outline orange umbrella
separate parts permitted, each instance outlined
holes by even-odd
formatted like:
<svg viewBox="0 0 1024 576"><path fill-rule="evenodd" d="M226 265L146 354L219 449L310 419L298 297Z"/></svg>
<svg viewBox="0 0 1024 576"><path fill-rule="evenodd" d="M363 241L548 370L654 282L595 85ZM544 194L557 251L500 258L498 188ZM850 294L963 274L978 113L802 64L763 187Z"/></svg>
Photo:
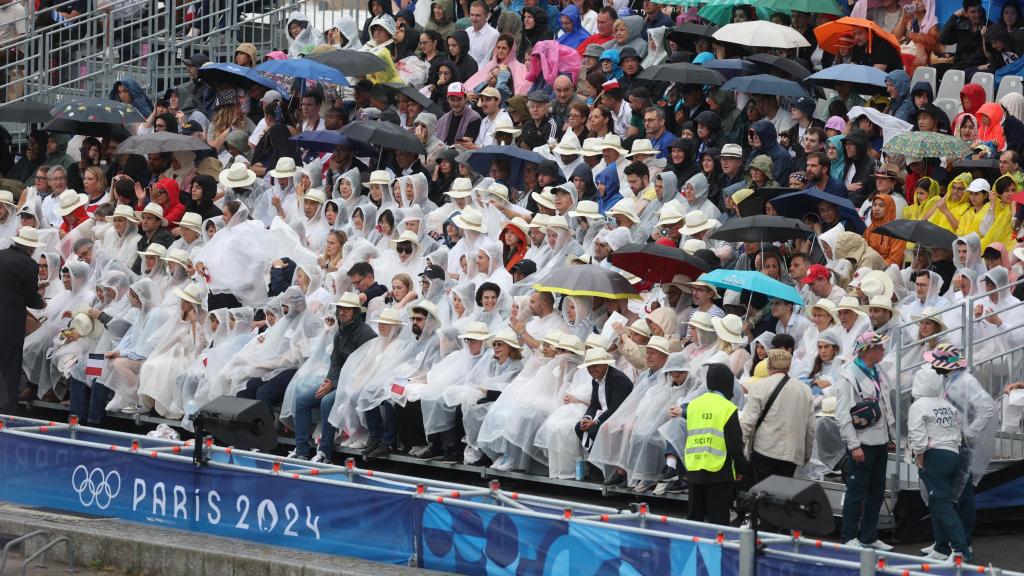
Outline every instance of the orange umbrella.
<svg viewBox="0 0 1024 576"><path fill-rule="evenodd" d="M900 44L897 38L892 34L878 26L875 22L865 19L849 17L843 17L815 28L814 33L819 45L823 50L833 54L837 54L839 47L848 47L852 45L852 37L855 29L866 29L868 33L868 40L867 51L871 54L873 41L877 38L887 42L892 45L896 52L900 53Z"/></svg>

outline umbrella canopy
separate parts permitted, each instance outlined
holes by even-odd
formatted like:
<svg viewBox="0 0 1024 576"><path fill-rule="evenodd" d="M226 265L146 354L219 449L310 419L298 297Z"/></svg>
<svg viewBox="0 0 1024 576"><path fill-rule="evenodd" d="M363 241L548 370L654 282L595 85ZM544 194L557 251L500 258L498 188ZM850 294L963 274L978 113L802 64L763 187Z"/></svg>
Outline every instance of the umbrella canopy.
<svg viewBox="0 0 1024 576"><path fill-rule="evenodd" d="M325 65L335 69L347 76L355 77L364 76L370 73L386 70L386 64L379 58L372 53L354 50L333 50L317 54L311 54L305 58Z"/></svg>
<svg viewBox="0 0 1024 576"><path fill-rule="evenodd" d="M762 187L755 190L754 193L737 205L739 216L744 217L765 215L766 211L765 207L768 202L778 196L789 193L801 190L800 188L778 187Z"/></svg>
<svg viewBox="0 0 1024 576"><path fill-rule="evenodd" d="M397 94L401 94L416 102L426 111L436 115L438 118L444 114L444 110L428 97L417 90L414 87L407 84L389 83L384 83L383 86L390 92Z"/></svg>
<svg viewBox="0 0 1024 576"><path fill-rule="evenodd" d="M318 130L316 131L304 131L290 138L291 141L308 150L327 153L332 152L336 146L347 146L352 147L355 143L347 136L343 135L336 131L326 130ZM364 150L364 152L369 152L369 150Z"/></svg>
<svg viewBox="0 0 1024 576"><path fill-rule="evenodd" d="M145 118L131 105L100 98L76 98L55 106L50 113L54 119L44 126L44 130L55 132L100 137L117 137L126 138L131 135L127 125L144 122Z"/></svg>
<svg viewBox="0 0 1024 576"><path fill-rule="evenodd" d="M779 25L766 20L727 24L713 34L713 38L725 42L752 47L781 48L787 49L809 47L809 42L801 34L791 27Z"/></svg>
<svg viewBox="0 0 1024 576"><path fill-rule="evenodd" d="M492 163L497 158L504 158L510 162L510 171L508 181L509 186L516 189L522 189L523 171L523 162L538 164L544 160L543 156L538 153L513 146L488 145L467 152L465 161L474 171L480 174L488 174Z"/></svg>
<svg viewBox="0 0 1024 576"><path fill-rule="evenodd" d="M719 72L724 78L729 79L737 76L757 73L759 69L756 65L746 60L733 58L733 59L710 60L701 65L707 68Z"/></svg>
<svg viewBox="0 0 1024 576"><path fill-rule="evenodd" d="M205 141L200 141L195 137L164 131L140 135L131 136L120 144L117 149L117 153L124 154L146 155L152 153L167 153L179 151L202 151L212 149Z"/></svg>
<svg viewBox="0 0 1024 576"><path fill-rule="evenodd" d="M796 82L780 78L767 74L757 74L750 76L737 76L727 81L721 88L727 91L738 91L753 94L769 95L791 97L808 97L807 91Z"/></svg>
<svg viewBox="0 0 1024 576"><path fill-rule="evenodd" d="M887 42L900 54L900 43L896 37L870 20L850 17L843 17L815 28L814 33L820 47L825 51L835 55L840 48L848 45L855 29L866 29L868 33L867 51L871 54L873 42L882 41Z"/></svg>
<svg viewBox="0 0 1024 576"><path fill-rule="evenodd" d="M818 86L834 89L837 82L852 84L854 93L871 95L886 92L886 73L876 67L854 64L838 64L824 69L808 77L807 81Z"/></svg>
<svg viewBox="0 0 1024 576"><path fill-rule="evenodd" d="M123 140L131 136L132 132L126 127L118 123L93 122L64 118L58 118L51 121L43 126L43 130L50 132L63 133L100 138L112 138Z"/></svg>
<svg viewBox="0 0 1024 576"><path fill-rule="evenodd" d="M790 11L801 12L808 14L828 14L840 16L844 13L835 0L761 0L760 5L770 9L783 9L788 12Z"/></svg>
<svg viewBox="0 0 1024 576"><path fill-rule="evenodd" d="M778 196L770 200L771 204L779 214L792 218L801 219L809 213L817 213L817 202L824 201L834 204L837 208L840 215L847 225L847 231L863 233L866 227L863 221L850 200L846 198L827 193L815 187L807 188L807 189Z"/></svg>
<svg viewBox="0 0 1024 576"><path fill-rule="evenodd" d="M709 263L678 248L666 246L655 243L632 243L624 246L612 253L610 257L612 264L645 280L656 283L666 283L671 282L674 276L680 274L685 275L694 280L709 268Z"/></svg>
<svg viewBox="0 0 1024 576"><path fill-rule="evenodd" d="M700 276L700 280L719 288L741 292L745 290L763 295L770 299L783 300L801 306L805 303L795 287L783 283L757 271L746 271L726 269L717 269Z"/></svg>
<svg viewBox="0 0 1024 576"><path fill-rule="evenodd" d="M270 60L257 65L255 69L260 72L325 83L349 86L347 78L335 68L310 59L302 58L298 59Z"/></svg>
<svg viewBox="0 0 1024 576"><path fill-rule="evenodd" d="M587 265L563 266L550 273L533 286L534 290L577 296L587 296L611 299L639 298L639 295L626 278L617 272L603 267L589 264Z"/></svg>
<svg viewBox="0 0 1024 576"><path fill-rule="evenodd" d="M31 124L46 122L52 118L50 105L33 101L24 100L4 105L0 109L0 121L7 122Z"/></svg>
<svg viewBox="0 0 1024 576"><path fill-rule="evenodd" d="M973 153L971 147L967 142L955 136L932 132L913 131L898 135L887 142L883 147L883 151L890 156L899 154L922 158L962 158Z"/></svg>
<svg viewBox="0 0 1024 576"><path fill-rule="evenodd" d="M708 21L720 25L727 25L732 19L733 13L733 9L738 6L750 6L754 4L753 0L710 0L707 4L698 11L698 15ZM756 2L755 10L759 20L766 21L770 19L771 15L778 12L789 13L789 9L776 9L767 7L761 2Z"/></svg>
<svg viewBox="0 0 1024 576"><path fill-rule="evenodd" d="M812 235L813 231L799 220L780 216L757 215L748 217L732 218L709 235L711 239L733 242L766 242L785 241L793 239L805 239Z"/></svg>
<svg viewBox="0 0 1024 576"><path fill-rule="evenodd" d="M720 28L712 24L699 24L692 22L685 22L682 24L672 28L668 31L668 38L678 45L682 45L688 40L696 38L709 38Z"/></svg>
<svg viewBox="0 0 1024 576"><path fill-rule="evenodd" d="M349 123L343 127L339 132L355 141L390 149L411 152L418 154L426 154L425 148L415 135L393 123L384 121L370 121L362 120Z"/></svg>
<svg viewBox="0 0 1024 576"><path fill-rule="evenodd" d="M799 64L792 60L769 54L761 53L746 57L747 60L756 64L764 68L766 72L780 71L788 75L791 79L799 82L804 80L811 75L811 72Z"/></svg>
<svg viewBox="0 0 1024 576"><path fill-rule="evenodd" d="M876 233L926 246L948 248L956 239L956 234L925 220L916 220L898 219L875 229Z"/></svg>
<svg viewBox="0 0 1024 576"><path fill-rule="evenodd" d="M725 82L725 78L718 72L701 65L685 63L678 63L657 65L643 71L637 76L641 79L688 84L720 86Z"/></svg>
<svg viewBox="0 0 1024 576"><path fill-rule="evenodd" d="M255 69L230 63L207 63L199 69L198 76L212 86L227 85L249 87L255 84L263 86L270 90L276 90L287 96L289 90L272 79L259 73Z"/></svg>

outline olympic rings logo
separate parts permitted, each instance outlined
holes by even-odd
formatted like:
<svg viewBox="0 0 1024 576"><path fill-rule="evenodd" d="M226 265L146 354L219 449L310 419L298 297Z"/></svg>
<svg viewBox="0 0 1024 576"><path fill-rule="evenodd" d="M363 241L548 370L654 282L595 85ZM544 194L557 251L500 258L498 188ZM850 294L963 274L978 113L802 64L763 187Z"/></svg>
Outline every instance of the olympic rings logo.
<svg viewBox="0 0 1024 576"><path fill-rule="evenodd" d="M108 508L120 492L121 484L120 474L116 471L112 471L105 473L99 468L94 468L90 471L85 465L78 465L72 473L72 488L78 495L80 501L83 506L90 507L94 505L101 510Z"/></svg>

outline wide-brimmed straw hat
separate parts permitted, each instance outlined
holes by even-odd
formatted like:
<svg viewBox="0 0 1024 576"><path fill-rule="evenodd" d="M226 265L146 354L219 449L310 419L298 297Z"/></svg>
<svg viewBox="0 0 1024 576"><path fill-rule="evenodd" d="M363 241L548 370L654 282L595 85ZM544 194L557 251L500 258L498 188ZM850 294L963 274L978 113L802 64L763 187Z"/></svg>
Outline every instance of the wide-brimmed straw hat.
<svg viewBox="0 0 1024 576"><path fill-rule="evenodd" d="M580 368L585 368L597 365L611 365L615 363L615 360L606 350L599 347L595 347L587 350L585 354L584 361L580 366Z"/></svg>
<svg viewBox="0 0 1024 576"><path fill-rule="evenodd" d="M204 290L202 286L196 283L190 283L182 289L176 288L174 291L179 298L195 305L203 305L203 296Z"/></svg>
<svg viewBox="0 0 1024 576"><path fill-rule="evenodd" d="M496 333L490 336L490 342L493 347L494 343L499 342L503 343L515 349L521 350L522 346L519 342L516 334L511 329L506 327L500 330Z"/></svg>
<svg viewBox="0 0 1024 576"><path fill-rule="evenodd" d="M79 208L86 205L89 199L88 195L84 194L78 194L75 190L67 189L57 197L58 205L57 211L60 216L65 216L70 214Z"/></svg>
<svg viewBox="0 0 1024 576"><path fill-rule="evenodd" d="M242 188L252 185L256 179L256 174L243 163L239 162L234 162L230 167L220 172L218 176L218 182L226 188Z"/></svg>
<svg viewBox="0 0 1024 576"><path fill-rule="evenodd" d="M466 340L472 340L483 341L487 340L490 336L489 330L487 324L478 321L469 323L466 328L466 331L458 336L459 339Z"/></svg>
<svg viewBox="0 0 1024 576"><path fill-rule="evenodd" d="M281 156L278 160L274 169L270 170L270 175L275 178L290 178L296 176L298 172L295 161L294 159L288 156Z"/></svg>
<svg viewBox="0 0 1024 576"><path fill-rule="evenodd" d="M487 228L483 220L482 214L474 208L467 206L461 213L452 219L453 223L461 229L471 230L481 233L487 233Z"/></svg>
<svg viewBox="0 0 1024 576"><path fill-rule="evenodd" d="M355 292L344 292L338 301L332 304L336 308L349 308L358 309L361 311L365 311L365 307L359 302L359 295Z"/></svg>
<svg viewBox="0 0 1024 576"><path fill-rule="evenodd" d="M715 317L712 318L712 325L719 338L724 341L735 344L743 344L747 341L742 332L743 322L737 315L729 314L721 318Z"/></svg>
<svg viewBox="0 0 1024 576"><path fill-rule="evenodd" d="M17 235L11 238L11 241L18 244L26 247L35 248L42 246L42 244L39 240L38 231L36 228L29 226L23 226L18 231Z"/></svg>
<svg viewBox="0 0 1024 576"><path fill-rule="evenodd" d="M168 222L164 216L164 211L162 206L153 202L149 202L144 208L144 209L136 214L137 219L141 220L142 215L149 214L159 219L162 226L167 226Z"/></svg>

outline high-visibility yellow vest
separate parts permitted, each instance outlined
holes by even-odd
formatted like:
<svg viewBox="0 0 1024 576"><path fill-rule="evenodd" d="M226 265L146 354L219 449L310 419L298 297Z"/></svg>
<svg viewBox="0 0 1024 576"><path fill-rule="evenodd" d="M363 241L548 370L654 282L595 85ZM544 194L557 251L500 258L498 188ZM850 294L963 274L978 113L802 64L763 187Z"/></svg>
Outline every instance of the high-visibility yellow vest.
<svg viewBox="0 0 1024 576"><path fill-rule="evenodd" d="M708 392L695 399L688 404L686 417L687 437L685 446L684 463L687 471L701 471L716 472L722 469L727 459L727 450L723 428L737 409L733 403L719 394Z"/></svg>

